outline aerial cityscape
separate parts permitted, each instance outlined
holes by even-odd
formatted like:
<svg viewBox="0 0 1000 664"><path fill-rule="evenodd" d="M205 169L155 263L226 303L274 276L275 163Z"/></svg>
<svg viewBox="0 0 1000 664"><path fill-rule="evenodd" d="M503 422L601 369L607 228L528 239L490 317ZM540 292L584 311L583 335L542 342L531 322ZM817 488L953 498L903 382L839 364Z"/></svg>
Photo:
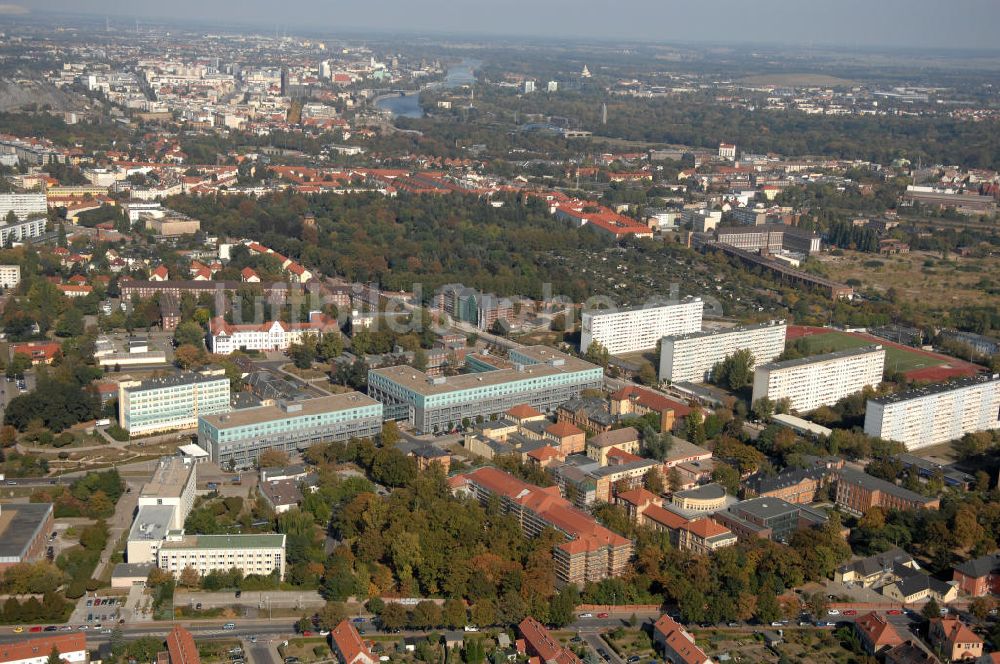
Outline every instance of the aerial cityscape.
<svg viewBox="0 0 1000 664"><path fill-rule="evenodd" d="M343 3L178 0L168 5L112 0L30 0L0 4L0 664L507 664L944 664L1000 664L1000 192L1000 18L989 0L810 3L559 3Z"/></svg>

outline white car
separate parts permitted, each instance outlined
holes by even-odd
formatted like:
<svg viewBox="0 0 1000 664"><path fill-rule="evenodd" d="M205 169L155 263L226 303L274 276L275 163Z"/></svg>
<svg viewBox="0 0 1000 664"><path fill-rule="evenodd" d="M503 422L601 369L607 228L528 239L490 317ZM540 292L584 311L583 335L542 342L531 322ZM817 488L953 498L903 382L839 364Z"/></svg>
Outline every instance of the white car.
<svg viewBox="0 0 1000 664"><path fill-rule="evenodd" d="M477 627L473 625L467 625L463 628L465 632L479 632L478 627Z"/></svg>
<svg viewBox="0 0 1000 664"><path fill-rule="evenodd" d="M834 615L832 616L840 615L840 611L836 609L828 609L827 612L828 615Z"/></svg>
<svg viewBox="0 0 1000 664"><path fill-rule="evenodd" d="M593 618L593 614L591 613L581 613L583 614L579 614L578 618L582 619L589 618Z"/></svg>

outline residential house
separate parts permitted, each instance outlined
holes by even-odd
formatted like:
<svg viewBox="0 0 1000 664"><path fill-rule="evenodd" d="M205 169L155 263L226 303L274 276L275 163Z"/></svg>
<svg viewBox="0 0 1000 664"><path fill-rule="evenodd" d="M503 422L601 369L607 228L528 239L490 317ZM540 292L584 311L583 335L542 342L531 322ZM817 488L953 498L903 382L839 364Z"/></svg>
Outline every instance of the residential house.
<svg viewBox="0 0 1000 664"><path fill-rule="evenodd" d="M995 553L958 564L953 571L953 580L958 583L959 590L968 595L976 597L1000 593L1000 554Z"/></svg>
<svg viewBox="0 0 1000 664"><path fill-rule="evenodd" d="M984 641L957 617L945 616L937 618L932 618L928 630L928 638L931 644L943 654L945 658L951 661L972 660L983 656Z"/></svg>
<svg viewBox="0 0 1000 664"><path fill-rule="evenodd" d="M379 660L371 651L351 622L345 619L336 626L331 632L331 645L339 664L377 664Z"/></svg>
<svg viewBox="0 0 1000 664"><path fill-rule="evenodd" d="M664 614L653 624L653 642L655 647L662 652L666 661L672 664L712 664L712 661L697 644L694 637L668 615Z"/></svg>
<svg viewBox="0 0 1000 664"><path fill-rule="evenodd" d="M852 561L838 568L835 572L834 578L836 582L877 589L896 582L902 578L920 570L919 566L910 554L899 548L895 548L882 553Z"/></svg>
<svg viewBox="0 0 1000 664"><path fill-rule="evenodd" d="M898 581L884 587L881 591L883 595L905 604L910 604L934 598L938 603L950 603L958 598L958 587L954 582L947 583L934 578L923 572L918 572L902 578Z"/></svg>
<svg viewBox="0 0 1000 664"><path fill-rule="evenodd" d="M522 637L516 642L518 651L543 664L582 664L582 660L571 650L565 646L540 623L532 617L526 617L518 626L518 631Z"/></svg>
<svg viewBox="0 0 1000 664"><path fill-rule="evenodd" d="M867 654L874 656L885 650L902 644L903 640L896 628L881 614L873 611L855 619L854 628L862 647Z"/></svg>
<svg viewBox="0 0 1000 664"><path fill-rule="evenodd" d="M584 431L567 421L559 421L545 429L545 438L553 442L558 449L565 455L584 452L586 443L586 435Z"/></svg>
<svg viewBox="0 0 1000 664"><path fill-rule="evenodd" d="M638 431L633 427L625 427L625 428L608 431L599 434L586 441L585 447L587 456L604 466L608 465L608 452L613 449L617 449L634 454L638 453L640 445Z"/></svg>
<svg viewBox="0 0 1000 664"><path fill-rule="evenodd" d="M884 651L884 664L940 664L940 660L935 656L926 650L918 641L912 640L908 640L899 645Z"/></svg>

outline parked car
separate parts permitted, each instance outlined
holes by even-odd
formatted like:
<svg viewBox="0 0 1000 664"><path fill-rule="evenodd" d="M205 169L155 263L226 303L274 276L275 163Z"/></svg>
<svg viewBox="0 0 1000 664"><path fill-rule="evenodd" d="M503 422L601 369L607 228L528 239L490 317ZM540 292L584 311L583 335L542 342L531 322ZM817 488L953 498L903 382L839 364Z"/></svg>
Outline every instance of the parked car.
<svg viewBox="0 0 1000 664"><path fill-rule="evenodd" d="M232 622L230 622L223 625L223 629L226 630L235 630L236 628L236 624Z"/></svg>
<svg viewBox="0 0 1000 664"><path fill-rule="evenodd" d="M828 609L827 612L828 615L835 616L840 615L840 611L836 609Z"/></svg>
<svg viewBox="0 0 1000 664"><path fill-rule="evenodd" d="M606 613L598 613L597 616L597 618L601 619L608 618L610 614Z"/></svg>
<svg viewBox="0 0 1000 664"><path fill-rule="evenodd" d="M857 611L855 610L845 610L843 613L844 616L855 616L857 615Z"/></svg>
<svg viewBox="0 0 1000 664"><path fill-rule="evenodd" d="M593 614L591 613L582 613L578 615L578 618L582 619L586 619L593 618Z"/></svg>

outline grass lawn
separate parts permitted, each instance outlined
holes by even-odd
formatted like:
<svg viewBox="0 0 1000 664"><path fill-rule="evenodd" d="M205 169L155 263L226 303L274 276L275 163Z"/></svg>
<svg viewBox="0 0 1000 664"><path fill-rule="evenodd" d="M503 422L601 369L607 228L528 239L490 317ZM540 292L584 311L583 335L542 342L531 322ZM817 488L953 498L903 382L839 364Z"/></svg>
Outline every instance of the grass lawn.
<svg viewBox="0 0 1000 664"><path fill-rule="evenodd" d="M844 332L834 331L828 333L808 335L801 338L811 354L818 354L870 345L873 341ZM905 372L917 369L939 366L943 363L922 353L912 352L892 346L886 346L886 371L891 372Z"/></svg>

